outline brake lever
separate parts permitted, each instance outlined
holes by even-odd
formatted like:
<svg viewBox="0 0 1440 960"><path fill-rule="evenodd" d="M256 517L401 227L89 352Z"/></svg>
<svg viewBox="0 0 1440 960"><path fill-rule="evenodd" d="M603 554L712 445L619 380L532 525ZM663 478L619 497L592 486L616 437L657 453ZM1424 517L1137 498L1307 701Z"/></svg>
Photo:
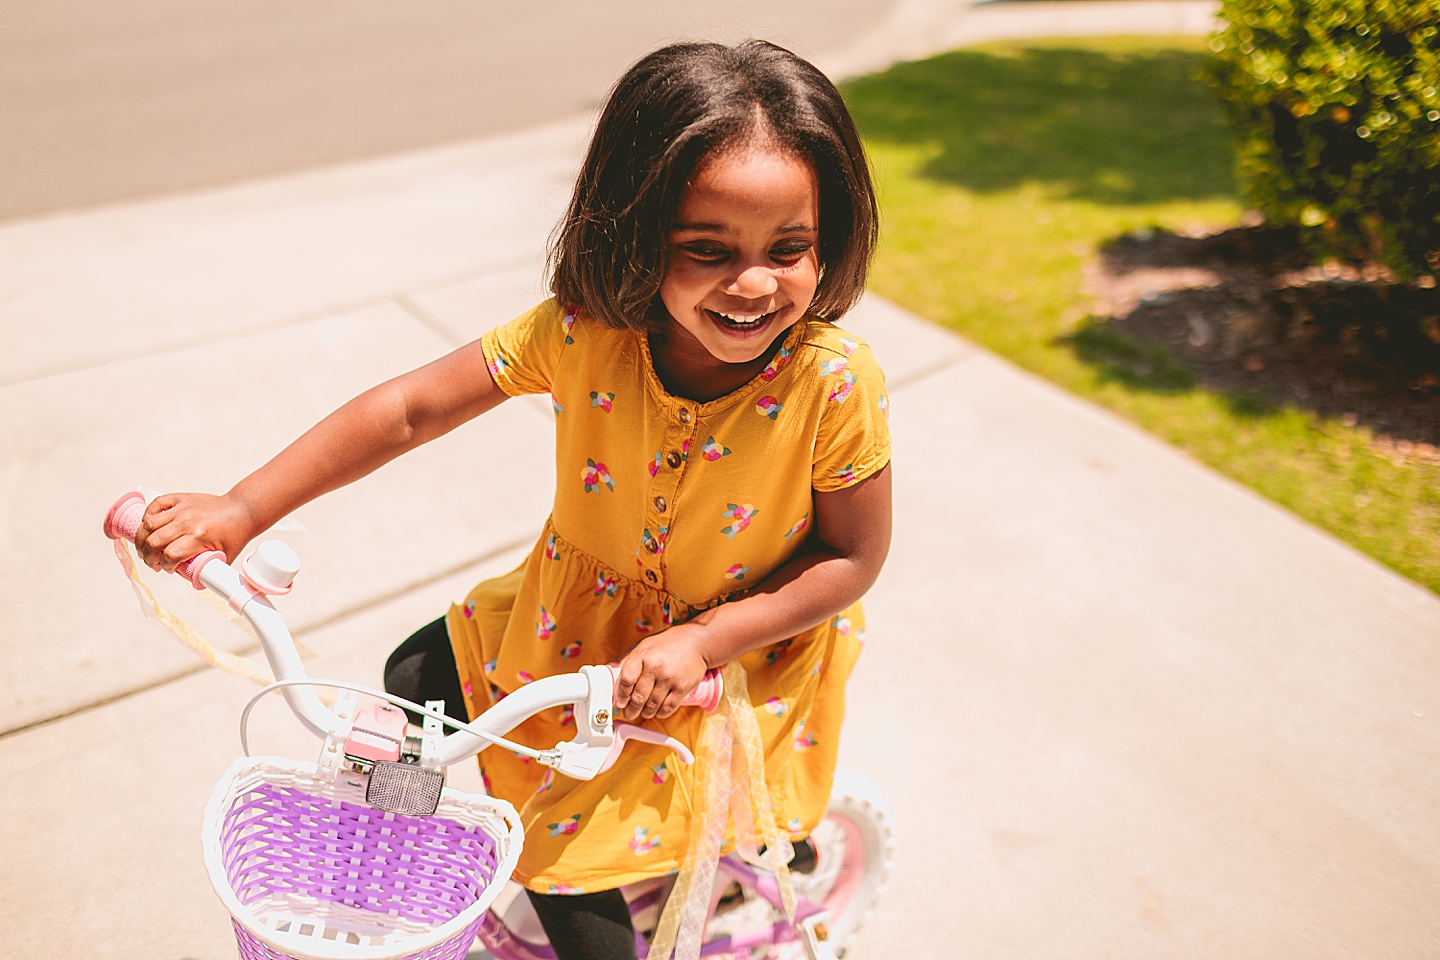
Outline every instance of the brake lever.
<svg viewBox="0 0 1440 960"><path fill-rule="evenodd" d="M642 727L626 723L613 724L613 686L618 671L612 666L587 666L580 669L590 680L590 694L585 703L576 707L577 733L572 740L558 744L543 763L574 779L587 780L610 769L618 759L626 741L632 739L670 748L687 765L695 762L691 750L676 739ZM708 712L717 708L723 694L723 684L719 670L711 670L681 706L697 706Z"/></svg>
<svg viewBox="0 0 1440 960"><path fill-rule="evenodd" d="M615 726L614 741L605 760L600 767L598 772L602 773L611 768L618 759L627 740L635 740L670 748L687 766L694 763L693 753L686 745L674 738L640 726L626 723Z"/></svg>
<svg viewBox="0 0 1440 960"><path fill-rule="evenodd" d="M634 740L670 748L686 765L694 763L693 752L677 739L640 726L622 723L613 727L613 735L608 745L584 743L573 740L558 744L546 764L571 778L587 780L607 771L617 762L627 741Z"/></svg>

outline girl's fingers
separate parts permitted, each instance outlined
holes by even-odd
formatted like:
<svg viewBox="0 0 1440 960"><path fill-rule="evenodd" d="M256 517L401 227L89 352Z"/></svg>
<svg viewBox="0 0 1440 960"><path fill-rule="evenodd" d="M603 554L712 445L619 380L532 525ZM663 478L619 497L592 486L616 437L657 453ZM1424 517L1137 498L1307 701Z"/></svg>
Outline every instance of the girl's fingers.
<svg viewBox="0 0 1440 960"><path fill-rule="evenodd" d="M641 716L648 720L653 717L668 717L665 707L674 695L674 690L664 695L659 695L653 690L651 696L645 704L645 710L641 710Z"/></svg>
<svg viewBox="0 0 1440 960"><path fill-rule="evenodd" d="M191 529L192 524L186 523L184 516L163 513L147 522L148 526L137 531L137 549L143 561L153 569L172 573L176 567L207 548L206 542Z"/></svg>
<svg viewBox="0 0 1440 960"><path fill-rule="evenodd" d="M161 522L146 539L145 559L153 569L172 572L187 556L177 556L181 549L180 545L188 539L183 532L177 529L170 522Z"/></svg>
<svg viewBox="0 0 1440 960"><path fill-rule="evenodd" d="M650 719L656 717L664 718L675 712L678 708L683 697L678 687L668 682L664 684L656 684L653 688L642 713L643 719Z"/></svg>
<svg viewBox="0 0 1440 960"><path fill-rule="evenodd" d="M627 660L621 663L617 676L614 695L614 703L617 708L622 709L628 705L629 699L634 690L639 671Z"/></svg>
<svg viewBox="0 0 1440 960"><path fill-rule="evenodd" d="M678 691L672 689L668 696L665 697L655 716L662 719L670 716L678 710L684 698Z"/></svg>
<svg viewBox="0 0 1440 960"><path fill-rule="evenodd" d="M138 552L142 560L152 569L159 570L161 562L161 552L166 544L163 538L158 536L158 531L164 525L158 525L152 520L147 519L137 532L135 543Z"/></svg>
<svg viewBox="0 0 1440 960"><path fill-rule="evenodd" d="M172 511L176 504L175 495L160 495L147 506L135 536L135 545L142 560L152 569L161 570L164 566L164 550L175 538L163 532L174 520Z"/></svg>
<svg viewBox="0 0 1440 960"><path fill-rule="evenodd" d="M149 503L145 511L145 516L151 516L166 512L173 508L180 498L175 494L160 494Z"/></svg>
<svg viewBox="0 0 1440 960"><path fill-rule="evenodd" d="M178 538L166 545L162 552L162 558L161 563L166 572L173 572L183 563L204 550L194 536Z"/></svg>
<svg viewBox="0 0 1440 960"><path fill-rule="evenodd" d="M166 550L170 543L156 532L148 536L142 555L148 566L157 571L164 570L166 565Z"/></svg>
<svg viewBox="0 0 1440 960"><path fill-rule="evenodd" d="M635 683L624 709L624 714L627 720L634 720L640 718L645 709L649 707L649 699L654 685L652 679L646 675L642 675ZM646 716L653 716L653 711Z"/></svg>
<svg viewBox="0 0 1440 960"><path fill-rule="evenodd" d="M141 516L140 532L156 530L170 520L170 514L176 504L173 495L162 495L149 503Z"/></svg>

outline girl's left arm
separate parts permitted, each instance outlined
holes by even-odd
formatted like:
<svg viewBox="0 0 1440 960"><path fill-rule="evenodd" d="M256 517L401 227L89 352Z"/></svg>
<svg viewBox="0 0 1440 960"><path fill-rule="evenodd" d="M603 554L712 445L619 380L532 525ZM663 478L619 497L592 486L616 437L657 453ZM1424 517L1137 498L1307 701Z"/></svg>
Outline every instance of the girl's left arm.
<svg viewBox="0 0 1440 960"><path fill-rule="evenodd" d="M889 465L861 482L838 491L814 494L815 529L805 549L773 572L742 598L707 610L688 621L644 640L621 660L614 705L629 720L669 716L711 667L719 667L746 653L779 642L827 620L861 598L877 578L887 554L891 535L891 481Z"/></svg>

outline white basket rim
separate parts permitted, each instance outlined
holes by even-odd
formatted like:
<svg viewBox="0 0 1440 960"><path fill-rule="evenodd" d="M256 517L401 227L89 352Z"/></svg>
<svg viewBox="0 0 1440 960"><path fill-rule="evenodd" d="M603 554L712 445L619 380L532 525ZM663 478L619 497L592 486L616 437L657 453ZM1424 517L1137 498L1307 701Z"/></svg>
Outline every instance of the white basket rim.
<svg viewBox="0 0 1440 960"><path fill-rule="evenodd" d="M229 807L232 784L239 778L269 771L281 776L315 778L319 789L329 788L317 776L317 765L276 756L239 757L220 778L206 807L202 831L203 857L211 885L234 919L260 941L296 960L396 960L431 948L454 936L484 913L504 887L516 866L525 835L514 806L502 799L444 787L437 815L443 816L446 806L458 812L482 810L501 817L507 829L506 837L494 836L497 845L495 874L478 899L452 918L426 934L407 937L406 942L392 946L358 946L280 932L260 923L251 909L236 898L221 860L220 830Z"/></svg>

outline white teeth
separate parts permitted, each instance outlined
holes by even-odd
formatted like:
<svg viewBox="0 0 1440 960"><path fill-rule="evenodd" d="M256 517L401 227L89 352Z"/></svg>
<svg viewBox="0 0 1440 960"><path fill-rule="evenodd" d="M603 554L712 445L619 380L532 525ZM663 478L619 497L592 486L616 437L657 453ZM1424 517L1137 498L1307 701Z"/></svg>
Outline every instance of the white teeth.
<svg viewBox="0 0 1440 960"><path fill-rule="evenodd" d="M748 325L753 324L769 315L767 314L745 315L729 314L716 311L712 311L718 316L732 323L742 325Z"/></svg>

